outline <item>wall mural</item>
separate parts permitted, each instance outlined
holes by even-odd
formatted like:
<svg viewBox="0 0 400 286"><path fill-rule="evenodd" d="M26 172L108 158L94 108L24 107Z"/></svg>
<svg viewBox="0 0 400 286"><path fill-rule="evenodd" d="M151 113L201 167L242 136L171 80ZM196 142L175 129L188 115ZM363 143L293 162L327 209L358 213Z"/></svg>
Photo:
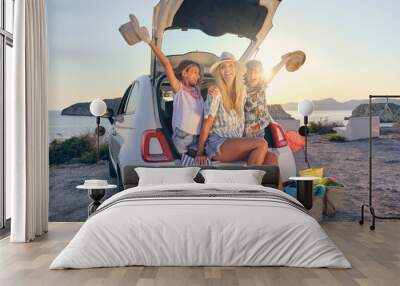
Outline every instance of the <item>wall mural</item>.
<svg viewBox="0 0 400 286"><path fill-rule="evenodd" d="M388 92L388 87L371 78L378 77L399 92L400 87L385 70L378 74L366 71L362 82L349 76L352 67L343 68L343 62L365 66L364 58L351 50L341 51L349 48L348 39L357 28L350 20L342 35L328 35L332 27L321 12L339 10L338 4L290 3L266 7L241 2L225 9L223 19L213 1L168 1L167 7L154 0L140 5L135 1L86 1L48 0L50 68L49 131L50 188L50 221L84 221L100 202L129 186L129 167L143 165L211 165L221 161L226 164L279 165L281 173L279 188L296 198L296 182L289 178L297 175L318 177L314 182L313 214L317 219L354 220L359 217L359 208L368 191L368 111L368 94L373 91ZM395 188L395 171L400 161L400 100L378 99L371 104L378 131L374 140L375 152L375 180L380 203L378 211L390 215L398 203L390 199L400 193ZM90 196L84 187L78 188L84 180L107 180L110 189L99 191L92 185ZM387 46L376 44L380 54L387 53L381 61L396 61ZM336 40L337 48L323 39ZM354 36L353 41L363 42L362 36ZM317 28L310 21L320 22ZM359 20L369 25L367 18ZM373 61L368 65L381 66ZM381 24L376 29L388 27Z"/></svg>

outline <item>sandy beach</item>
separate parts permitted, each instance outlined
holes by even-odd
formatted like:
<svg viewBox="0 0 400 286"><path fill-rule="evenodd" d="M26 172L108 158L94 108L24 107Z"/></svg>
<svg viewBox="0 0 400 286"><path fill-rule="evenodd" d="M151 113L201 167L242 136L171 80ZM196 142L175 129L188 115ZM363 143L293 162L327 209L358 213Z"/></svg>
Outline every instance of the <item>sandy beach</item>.
<svg viewBox="0 0 400 286"><path fill-rule="evenodd" d="M309 160L312 167L324 167L325 176L335 177L341 183L345 185L345 202L341 211L327 220L358 220L360 212L360 207L363 201L368 202L368 167L369 145L368 140L361 140L341 143L328 141L327 135L311 135L309 142ZM111 182L115 182L108 176L108 162L102 161L96 165L74 164L66 164L50 167L50 221L84 221L87 216L87 207L90 201L86 191L74 188L86 179L107 179ZM374 204L379 215L394 215L400 212L400 192L398 179L400 174L400 133L389 133L373 140L374 155L373 160L373 174ZM300 150L295 156L298 170L305 168L304 155ZM106 197L111 196L115 191L107 191Z"/></svg>
<svg viewBox="0 0 400 286"><path fill-rule="evenodd" d="M344 211L340 212L331 219L338 220L354 220L359 218L360 212L360 207L363 202L368 202L369 158L369 143L368 139L341 143L328 141L327 136L321 135L311 135L309 142L309 160L312 167L324 167L324 175L336 178L339 182L345 185L346 199L343 207ZM373 168L372 172L373 176L373 202L377 214L386 216L400 213L400 191L398 178L400 174L400 133L391 133L389 134L383 134L378 138L373 139ZM296 154L296 163L299 170L305 168L303 151Z"/></svg>
<svg viewBox="0 0 400 286"><path fill-rule="evenodd" d="M86 190L80 190L76 189L76 186L83 184L85 179L107 179L109 183L115 183L115 180L108 176L108 161L101 161L97 164L89 165L77 163L52 166L49 169L49 221L85 221L87 217L87 207L91 201ZM107 190L105 198L107 198L116 193L116 190Z"/></svg>

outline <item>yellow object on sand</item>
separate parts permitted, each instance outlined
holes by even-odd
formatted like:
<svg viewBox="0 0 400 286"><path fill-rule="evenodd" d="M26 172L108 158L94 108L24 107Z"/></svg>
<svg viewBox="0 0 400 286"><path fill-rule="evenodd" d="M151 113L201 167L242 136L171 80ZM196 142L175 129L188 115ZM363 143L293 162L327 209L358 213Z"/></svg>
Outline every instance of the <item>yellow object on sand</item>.
<svg viewBox="0 0 400 286"><path fill-rule="evenodd" d="M299 171L299 175L303 177L318 177L322 179L323 177L323 168L309 168L307 169L301 170ZM321 180L319 179L320 180L315 180L314 183L317 183Z"/></svg>

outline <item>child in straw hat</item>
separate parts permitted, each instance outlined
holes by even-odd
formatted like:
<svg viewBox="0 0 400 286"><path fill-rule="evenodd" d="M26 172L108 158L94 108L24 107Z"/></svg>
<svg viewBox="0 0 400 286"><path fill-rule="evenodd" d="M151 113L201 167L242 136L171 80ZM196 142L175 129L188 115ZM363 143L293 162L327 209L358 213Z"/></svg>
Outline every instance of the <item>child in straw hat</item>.
<svg viewBox="0 0 400 286"><path fill-rule="evenodd" d="M268 85L279 71L280 71L284 65L288 71L292 72L297 70L305 61L305 55L302 51L297 51L292 53L288 53L282 56L282 60L273 68L268 77L264 77L264 69L262 63L257 60L252 60L246 63L246 68L245 81L247 89L247 94L244 107L245 117L245 137L255 137L264 138L264 130L273 120L268 110L266 95L266 89Z"/></svg>

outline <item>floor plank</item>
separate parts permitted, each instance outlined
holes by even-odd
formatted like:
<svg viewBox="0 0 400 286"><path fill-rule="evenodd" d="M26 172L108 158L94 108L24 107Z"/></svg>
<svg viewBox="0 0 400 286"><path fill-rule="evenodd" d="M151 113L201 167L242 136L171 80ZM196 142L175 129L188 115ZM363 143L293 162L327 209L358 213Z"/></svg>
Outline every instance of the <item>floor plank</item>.
<svg viewBox="0 0 400 286"><path fill-rule="evenodd" d="M8 238L0 239L0 285L5 286L27 285L31 286L40 285L86 285L125 285L148 286L178 286L183 285L214 286L219 285L236 286L295 285L314 286L319 285L390 286L399 285L398 273L400 273L400 222L379 222L375 231L370 231L367 225L361 226L351 222L331 222L323 224L323 228L343 252L352 264L353 269L314 269L278 267L127 267L75 270L65 270L49 271L48 267L57 254L61 251L80 228L81 223L49 223L49 233L31 243L10 243Z"/></svg>

